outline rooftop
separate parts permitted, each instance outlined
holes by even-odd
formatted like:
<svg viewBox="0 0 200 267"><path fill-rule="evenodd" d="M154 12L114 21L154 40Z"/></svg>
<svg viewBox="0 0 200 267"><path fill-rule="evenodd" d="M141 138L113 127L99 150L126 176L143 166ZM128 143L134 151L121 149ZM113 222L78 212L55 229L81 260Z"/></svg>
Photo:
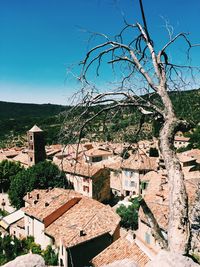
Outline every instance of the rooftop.
<svg viewBox="0 0 200 267"><path fill-rule="evenodd" d="M55 221L51 225L47 227L46 231L49 235L54 237L56 241L62 240L62 243L67 247L71 247L107 233L112 235L115 231L118 226L120 221L120 217L113 211L111 207L107 206L87 197L82 197L82 199L75 205ZM80 231L83 231L83 235L80 234Z"/></svg>
<svg viewBox="0 0 200 267"><path fill-rule="evenodd" d="M67 190L60 188L54 188L50 190L34 190L26 195L23 199L30 205L22 209L27 214L36 218L41 221L43 221L46 217L65 204L71 199L73 198L82 196L82 195L72 190Z"/></svg>
<svg viewBox="0 0 200 267"><path fill-rule="evenodd" d="M143 154L142 155L137 153L131 155L128 159L123 161L122 168L130 169L135 170L156 170L157 168L157 158L153 157L148 157L147 155Z"/></svg>
<svg viewBox="0 0 200 267"><path fill-rule="evenodd" d="M139 267L143 267L150 260L148 256L143 252L133 240L132 241L125 237L121 237L107 248L99 254L94 258L91 261L94 266L97 267L103 266L107 264L110 264L117 261L125 259L130 259L134 261L137 265Z"/></svg>
<svg viewBox="0 0 200 267"><path fill-rule="evenodd" d="M34 217L43 222L46 226L45 231L48 235L53 236L58 245L60 241L67 247L71 247L99 236L107 233L112 235L118 226L121 218L113 211L111 207L105 205L97 201L81 195L72 190L61 189L59 188L55 188L49 191L45 190L35 190L30 193L24 199L29 202L29 207L23 208L24 212L30 216ZM59 209L60 215L54 220L52 220L56 211L57 215ZM65 209L63 213L60 208L64 206L65 204ZM71 205L70 201L78 200ZM44 204L48 202L48 206ZM80 234L82 230L84 234ZM37 197L39 193L39 199ZM36 203L34 204L35 199Z"/></svg>
<svg viewBox="0 0 200 267"><path fill-rule="evenodd" d="M53 161L59 168L68 173L73 173L71 174L79 175L87 177L92 177L96 174L101 170L105 169L105 163L101 162L93 164L92 163L88 163L81 159L76 162L72 160L70 160L66 158L62 159L62 160L55 157Z"/></svg>
<svg viewBox="0 0 200 267"><path fill-rule="evenodd" d="M41 130L37 125L35 125L28 131L31 132L43 132L42 128Z"/></svg>

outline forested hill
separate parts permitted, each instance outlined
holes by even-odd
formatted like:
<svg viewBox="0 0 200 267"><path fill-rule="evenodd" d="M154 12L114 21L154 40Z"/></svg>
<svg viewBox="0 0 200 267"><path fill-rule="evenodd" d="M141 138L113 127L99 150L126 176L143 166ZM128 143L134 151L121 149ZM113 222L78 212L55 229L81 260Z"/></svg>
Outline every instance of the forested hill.
<svg viewBox="0 0 200 267"><path fill-rule="evenodd" d="M170 97L174 106L174 107L177 117L185 119L196 125L196 124L200 122L200 89L196 89L196 90L185 91L179 92L172 92L170 93Z"/></svg>
<svg viewBox="0 0 200 267"><path fill-rule="evenodd" d="M61 121L60 117L58 115L63 111L68 109L70 107L66 106L47 104L32 104L16 103L6 102L0 101L0 129L1 127L0 136L0 147L16 145L22 146L26 140L26 133L35 123L45 131L45 138L47 143L52 143L58 141L57 137L60 129Z"/></svg>
<svg viewBox="0 0 200 267"><path fill-rule="evenodd" d="M0 101L0 120L5 119L18 119L22 117L45 117L57 115L59 113L65 110L65 107L60 105L46 104L32 104L16 103Z"/></svg>
<svg viewBox="0 0 200 267"><path fill-rule="evenodd" d="M3 147L7 145L22 145L26 139L26 133L35 123L45 131L45 136L46 142L50 144L58 142L59 131L64 117L58 116L61 112L70 108L69 106L65 106L48 104L25 104L4 102L0 101L0 125L1 129L0 134L0 147ZM119 137L127 137L123 140L131 141L135 128L138 124L139 118L139 114L133 110L135 109L129 110L127 109L121 113L117 114L108 122L104 124L104 130L100 126L100 121L101 117L92 122L85 137L91 139L91 136L95 136L98 141L99 138L103 139L106 132L107 136L106 139L115 140ZM177 117L188 120L194 128L200 121L200 89L195 90L178 92L171 92L170 97L172 100ZM148 131L146 135L145 131L141 131L141 138L147 138L152 136L155 132ZM153 123L146 118L145 120L146 124Z"/></svg>

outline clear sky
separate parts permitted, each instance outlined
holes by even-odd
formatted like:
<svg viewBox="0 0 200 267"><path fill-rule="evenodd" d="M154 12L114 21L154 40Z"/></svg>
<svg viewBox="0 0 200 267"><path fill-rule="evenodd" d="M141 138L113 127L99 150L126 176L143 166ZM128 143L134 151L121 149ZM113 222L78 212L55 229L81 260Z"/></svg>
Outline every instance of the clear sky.
<svg viewBox="0 0 200 267"><path fill-rule="evenodd" d="M67 69L72 63L75 67L83 58L87 51L89 35L86 30L91 31L104 33L111 36L117 34L123 25L123 13L129 22L141 21L138 5L138 0L0 0L0 100L5 101L33 103L50 103L65 104L70 103L68 99L77 88L78 85L71 75L67 75ZM191 33L190 39L195 43L200 43L200 0L143 0L144 5L150 31L153 35L155 40L160 44L167 36L162 32L165 32L163 16L173 26L175 34L182 31ZM193 56L193 65L200 64L200 47L195 49ZM104 82L104 75L102 75L102 85Z"/></svg>

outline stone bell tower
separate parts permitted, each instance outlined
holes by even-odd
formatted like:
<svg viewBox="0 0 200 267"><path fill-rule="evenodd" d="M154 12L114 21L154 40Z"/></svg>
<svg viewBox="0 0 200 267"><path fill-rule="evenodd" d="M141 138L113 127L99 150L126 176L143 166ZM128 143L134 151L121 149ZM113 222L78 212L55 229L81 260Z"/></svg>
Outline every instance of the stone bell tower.
<svg viewBox="0 0 200 267"><path fill-rule="evenodd" d="M45 148L44 137L43 131L36 125L35 125L27 132L28 146L28 160L29 166L32 166L36 164L41 161L44 161L46 158Z"/></svg>

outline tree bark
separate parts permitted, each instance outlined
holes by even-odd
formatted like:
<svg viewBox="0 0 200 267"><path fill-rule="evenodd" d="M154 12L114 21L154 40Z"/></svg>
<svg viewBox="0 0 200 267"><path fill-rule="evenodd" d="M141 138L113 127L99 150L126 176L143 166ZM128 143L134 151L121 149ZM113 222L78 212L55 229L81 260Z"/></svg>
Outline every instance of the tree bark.
<svg viewBox="0 0 200 267"><path fill-rule="evenodd" d="M186 190L184 182L184 177L179 160L177 158L176 154L173 149L173 143L175 131L178 121L175 115L170 98L169 97L165 86L159 87L159 94L162 100L165 107L164 117L165 121L163 126L160 132L160 148L165 164L168 176L169 190L169 213L168 236L168 244L169 250L178 253L185 254L188 252L189 232L188 207L188 203Z"/></svg>

